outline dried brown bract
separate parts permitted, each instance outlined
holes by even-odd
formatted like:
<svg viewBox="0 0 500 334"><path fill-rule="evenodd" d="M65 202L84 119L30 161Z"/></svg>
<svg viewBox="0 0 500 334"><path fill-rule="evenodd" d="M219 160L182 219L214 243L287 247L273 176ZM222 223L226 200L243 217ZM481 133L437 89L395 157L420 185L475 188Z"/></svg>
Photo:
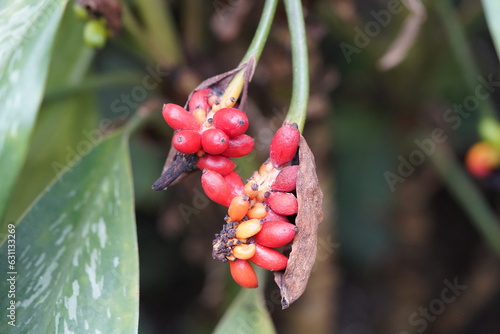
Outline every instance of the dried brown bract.
<svg viewBox="0 0 500 334"><path fill-rule="evenodd" d="M296 190L299 208L295 222L298 232L292 244L287 267L284 272L275 272L275 281L279 288L282 298L282 309L286 308L300 297L306 288L309 277L316 258L317 248L317 238L318 226L323 219L323 213L322 208L323 196L316 173L316 167L314 157L305 139L301 136L299 147L299 169L297 177L297 185Z"/></svg>

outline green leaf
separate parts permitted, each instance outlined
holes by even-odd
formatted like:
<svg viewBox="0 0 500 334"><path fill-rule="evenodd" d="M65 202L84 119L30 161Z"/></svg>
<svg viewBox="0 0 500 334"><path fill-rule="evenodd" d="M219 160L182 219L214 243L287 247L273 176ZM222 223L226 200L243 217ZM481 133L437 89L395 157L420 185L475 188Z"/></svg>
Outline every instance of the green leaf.
<svg viewBox="0 0 500 334"><path fill-rule="evenodd" d="M14 183L22 166L27 150L29 139L41 100L50 57L50 52L53 41L66 1L57 0L25 1L5 1L0 4L0 38L2 46L0 50L0 167L2 182L0 189L0 219L3 218L8 199ZM1 230L0 235L6 234Z"/></svg>
<svg viewBox="0 0 500 334"><path fill-rule="evenodd" d="M213 334L246 333L272 334L276 333L269 313L265 306L261 289L248 289L242 288L241 290L227 310L219 323L215 329Z"/></svg>
<svg viewBox="0 0 500 334"><path fill-rule="evenodd" d="M491 36L495 46L497 53L497 55L500 59L500 23L499 19L500 11L500 2L497 0L482 0L484 11L489 28Z"/></svg>
<svg viewBox="0 0 500 334"><path fill-rule="evenodd" d="M138 259L130 162L126 138L121 132L102 141L79 160L69 169L38 199L17 226L15 233L15 263L13 268L4 260L0 261L1 273L15 272L15 298L7 297L10 286L4 277L0 284L1 292L0 309L4 310L4 319L0 324L0 333L83 333L137 333L138 322ZM11 300L15 300L16 327L10 326L5 320L5 314ZM7 241L0 250L1 255L7 257L7 248L13 241Z"/></svg>
<svg viewBox="0 0 500 334"><path fill-rule="evenodd" d="M102 139L95 134L98 128L97 119L97 108L93 92L74 92L70 94L61 94L49 101L45 98L41 108L31 135L28 152L16 182L10 195L10 200L4 215L4 224L0 224L0 231L5 231L7 222L16 222L29 206L66 165L70 164L84 153ZM57 92L74 86L85 79L94 52L83 44L83 21L76 19L71 6L67 6L59 27L54 44L55 52L51 58L47 80L46 92L50 90ZM4 239L0 238L0 245ZM53 131L56 126L58 131Z"/></svg>

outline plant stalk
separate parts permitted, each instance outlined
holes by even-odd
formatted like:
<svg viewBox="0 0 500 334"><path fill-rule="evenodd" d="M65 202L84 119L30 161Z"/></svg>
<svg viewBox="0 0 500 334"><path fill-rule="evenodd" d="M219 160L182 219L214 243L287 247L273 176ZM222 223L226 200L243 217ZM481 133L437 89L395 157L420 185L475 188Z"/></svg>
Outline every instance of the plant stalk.
<svg viewBox="0 0 500 334"><path fill-rule="evenodd" d="M284 0L285 8L287 16L290 34L292 56L293 78L293 88L289 111L285 119L286 123L297 123L301 133L304 127L307 114L307 109L309 94L309 77L308 58L307 41L305 29L304 17L300 0Z"/></svg>

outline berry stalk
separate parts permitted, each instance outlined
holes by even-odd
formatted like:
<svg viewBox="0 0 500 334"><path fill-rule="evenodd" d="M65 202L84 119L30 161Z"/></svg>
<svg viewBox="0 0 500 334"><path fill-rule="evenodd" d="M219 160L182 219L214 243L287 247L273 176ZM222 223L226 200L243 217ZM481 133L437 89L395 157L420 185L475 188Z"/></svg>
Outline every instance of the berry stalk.
<svg viewBox="0 0 500 334"><path fill-rule="evenodd" d="M284 0L285 8L287 16L290 34L292 58L293 70L293 89L290 107L285 120L286 123L295 123L299 126L299 131L302 132L306 119L309 94L309 71L308 62L307 41L305 29L304 17L300 0Z"/></svg>
<svg viewBox="0 0 500 334"><path fill-rule="evenodd" d="M278 0L266 0L259 23L258 27L251 43L245 55L241 60L240 65L243 64L253 57L257 63L259 59L267 39L274 17L276 9L277 4Z"/></svg>

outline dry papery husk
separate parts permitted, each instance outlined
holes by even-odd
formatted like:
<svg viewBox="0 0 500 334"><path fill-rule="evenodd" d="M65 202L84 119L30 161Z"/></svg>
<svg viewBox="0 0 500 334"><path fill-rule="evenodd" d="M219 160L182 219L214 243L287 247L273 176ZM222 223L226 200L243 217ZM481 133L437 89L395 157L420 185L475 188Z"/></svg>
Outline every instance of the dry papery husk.
<svg viewBox="0 0 500 334"><path fill-rule="evenodd" d="M195 153L190 155L179 152L171 145L170 150L163 168L161 176L155 182L152 186L152 190L164 190L177 183L190 173L197 169L196 164L198 158ZM246 107L248 85L253 76L255 67L255 60L252 56L248 61L234 69L207 79L198 85L190 94L184 107L187 108L190 99L194 92L206 88L210 88L218 94L222 94L236 74L245 68L244 77L244 84L242 92L235 106L244 112Z"/></svg>
<svg viewBox="0 0 500 334"><path fill-rule="evenodd" d="M295 222L298 232L292 243L291 250L286 270L274 273L275 277L275 281L280 290L282 308L286 309L303 294L306 288L309 277L316 258L317 248L317 239L318 227L323 219L322 202L323 204L323 194L318 182L314 157L305 139L301 136L299 147L299 168L297 179L296 191L299 209Z"/></svg>

